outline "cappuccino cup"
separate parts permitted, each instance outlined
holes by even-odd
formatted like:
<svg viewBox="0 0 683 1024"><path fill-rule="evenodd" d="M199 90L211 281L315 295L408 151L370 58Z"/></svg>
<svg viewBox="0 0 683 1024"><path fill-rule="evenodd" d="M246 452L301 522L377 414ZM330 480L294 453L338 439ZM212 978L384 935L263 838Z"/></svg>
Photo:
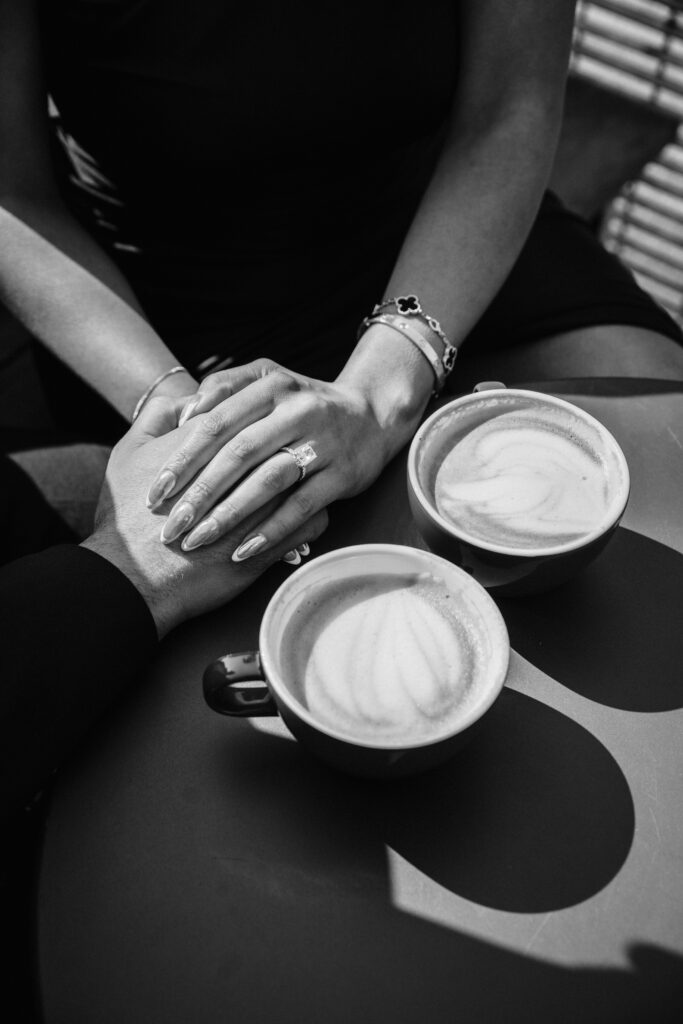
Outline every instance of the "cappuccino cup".
<svg viewBox="0 0 683 1024"><path fill-rule="evenodd" d="M292 734L311 752L333 766L356 775L378 778L406 775L435 766L453 754L474 725L491 706L503 687L509 662L509 641L504 621L492 599L467 573L433 553L396 545L370 544L344 548L318 557L295 571L272 596L261 622L258 650L225 655L206 669L203 681L205 699L213 710L226 715L248 717L280 714Z"/></svg>
<svg viewBox="0 0 683 1024"><path fill-rule="evenodd" d="M521 389L507 389L502 383L478 384L473 393L452 401L430 416L416 433L410 448L408 462L408 490L412 513L421 534L430 549L465 569L487 589L501 596L535 593L552 588L573 576L603 549L624 513L629 493L629 474L625 457L615 438L598 420L573 404L550 395Z"/></svg>

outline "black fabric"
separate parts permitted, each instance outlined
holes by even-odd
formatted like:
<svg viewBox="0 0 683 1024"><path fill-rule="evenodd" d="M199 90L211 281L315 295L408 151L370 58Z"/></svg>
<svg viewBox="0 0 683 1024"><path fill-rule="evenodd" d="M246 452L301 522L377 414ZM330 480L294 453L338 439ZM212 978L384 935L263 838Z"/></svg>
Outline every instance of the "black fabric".
<svg viewBox="0 0 683 1024"><path fill-rule="evenodd" d="M405 233L434 166L458 78L458 4L437 0L420 5L418 31L400 31L415 21L414 3L373 0L361 5L240 5L218 0L107 0L45 0L42 6L49 87L61 112L62 126L88 153L82 184L62 154L60 176L67 202L120 264L156 328L177 357L193 371L209 356L232 357L236 364L266 355L293 369L323 378L335 376L355 344L356 325L383 293ZM515 344L591 324L632 323L681 340L677 328L612 256L605 253L586 225L547 196L531 236L507 283L464 345L469 349Z"/></svg>
<svg viewBox="0 0 683 1024"><path fill-rule="evenodd" d="M638 286L631 272L599 243L589 225L579 216L567 210L557 197L550 193L545 196L540 213L514 268L484 316L463 345L465 351L504 348L581 328L607 324L628 324L660 333L680 343L683 339L680 329L662 308Z"/></svg>
<svg viewBox="0 0 683 1024"><path fill-rule="evenodd" d="M0 620L4 626L0 661L0 815L22 807L36 793L88 729L144 669L156 649L157 634L152 616L139 592L121 572L100 556L76 545L62 545L11 562L0 570Z"/></svg>
<svg viewBox="0 0 683 1024"><path fill-rule="evenodd" d="M22 556L36 552L53 545L75 541L76 536L45 500L33 481L7 456L0 454L0 566Z"/></svg>
<svg viewBox="0 0 683 1024"><path fill-rule="evenodd" d="M0 906L2 949L0 982L3 1004L16 1024L41 1020L34 977L35 941L34 880L42 831L43 807L36 795L89 729L146 666L156 649L155 624L141 596L127 578L105 559L75 545L63 545L16 560L0 569L0 621L3 627L0 654ZM51 527L42 525L32 542L44 542ZM25 509L35 508L31 498ZM2 537L7 523L0 522Z"/></svg>

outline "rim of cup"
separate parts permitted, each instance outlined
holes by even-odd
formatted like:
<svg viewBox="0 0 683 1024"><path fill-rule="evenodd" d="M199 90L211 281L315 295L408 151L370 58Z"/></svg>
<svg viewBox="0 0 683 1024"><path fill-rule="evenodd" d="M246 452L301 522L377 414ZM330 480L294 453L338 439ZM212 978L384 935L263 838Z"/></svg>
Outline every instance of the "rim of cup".
<svg viewBox="0 0 683 1024"><path fill-rule="evenodd" d="M571 552L584 547L600 537L618 522L625 509L630 491L630 476L627 462L621 447L609 429L595 417L575 404L546 393L527 389L505 387L487 390L461 396L439 408L425 420L414 436L410 446L408 460L408 476L411 489L422 507L432 520L447 533L470 544L474 547L494 553L518 557L544 557ZM592 425L611 447L620 466L622 482L617 492L620 500L611 502L607 514L593 530L573 540L552 546L535 547L514 547L494 543L477 537L460 528L440 514L433 503L427 498L419 481L417 470L418 450L425 437L439 419L446 417L456 405L460 408L469 404L484 403L496 395L509 397L522 396L566 409Z"/></svg>
<svg viewBox="0 0 683 1024"><path fill-rule="evenodd" d="M301 566L284 581L271 597L262 620L259 635L259 655L267 682L276 695L294 714L316 730L340 741L365 748L381 750L411 750L427 747L461 733L486 713L500 693L504 685L509 665L510 651L509 635L501 613L491 597L472 576L446 559L427 551L405 545L371 543L343 547L319 556ZM289 593L302 585L307 577L326 564L369 554L419 558L426 568L430 566L444 574L460 579L469 592L475 592L485 612L487 630L491 635L491 644L494 655L492 662L492 676L479 686L481 692L454 725L445 726L426 738L414 741L403 740L390 742L360 737L322 722L313 715L303 703L296 698L278 670L277 655L268 636L273 619Z"/></svg>

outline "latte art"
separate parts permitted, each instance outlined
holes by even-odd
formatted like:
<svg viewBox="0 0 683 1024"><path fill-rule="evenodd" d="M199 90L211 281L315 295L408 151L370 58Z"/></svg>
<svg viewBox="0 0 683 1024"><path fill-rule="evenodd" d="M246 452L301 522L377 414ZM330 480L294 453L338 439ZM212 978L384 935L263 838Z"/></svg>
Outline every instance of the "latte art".
<svg viewBox="0 0 683 1024"><path fill-rule="evenodd" d="M358 738L381 742L422 741L459 716L469 695L476 666L476 642L458 619L463 614L461 605L436 578L426 573L359 577L314 585L291 619L282 642L288 653L287 676L297 682L293 690L317 721Z"/></svg>
<svg viewBox="0 0 683 1024"><path fill-rule="evenodd" d="M608 515L618 469L603 452L599 437L591 438L589 426L552 407L544 407L542 414L531 406L502 413L476 426L458 440L437 471L434 490L436 507L440 515L470 536L491 544L515 548L553 547L582 538L598 527Z"/></svg>

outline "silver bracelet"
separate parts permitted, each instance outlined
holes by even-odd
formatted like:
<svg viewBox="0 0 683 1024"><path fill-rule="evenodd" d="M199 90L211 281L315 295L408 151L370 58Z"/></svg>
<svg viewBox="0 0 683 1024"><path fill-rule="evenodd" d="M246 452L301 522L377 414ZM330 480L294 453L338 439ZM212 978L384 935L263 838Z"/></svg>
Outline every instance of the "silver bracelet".
<svg viewBox="0 0 683 1024"><path fill-rule="evenodd" d="M133 412L131 422L135 422L147 401L157 386L168 377L179 372L188 372L184 366L177 365L159 375L147 389L143 393L137 403Z"/></svg>
<svg viewBox="0 0 683 1024"><path fill-rule="evenodd" d="M446 381L446 373L442 362L435 350L416 328L403 317L396 314L375 315L364 319L361 325L367 328L373 324L379 323L392 328L402 334L417 347L429 363L434 374L436 383L434 394L439 395Z"/></svg>
<svg viewBox="0 0 683 1024"><path fill-rule="evenodd" d="M411 294L404 296L399 296L384 300L375 306L371 315L374 316L381 312L389 306L394 305L398 314L402 316L411 316L421 318L441 341L444 347L442 358L443 367L446 374L450 373L453 368L457 354L457 348L453 346L443 330L438 320L424 311L417 295Z"/></svg>

